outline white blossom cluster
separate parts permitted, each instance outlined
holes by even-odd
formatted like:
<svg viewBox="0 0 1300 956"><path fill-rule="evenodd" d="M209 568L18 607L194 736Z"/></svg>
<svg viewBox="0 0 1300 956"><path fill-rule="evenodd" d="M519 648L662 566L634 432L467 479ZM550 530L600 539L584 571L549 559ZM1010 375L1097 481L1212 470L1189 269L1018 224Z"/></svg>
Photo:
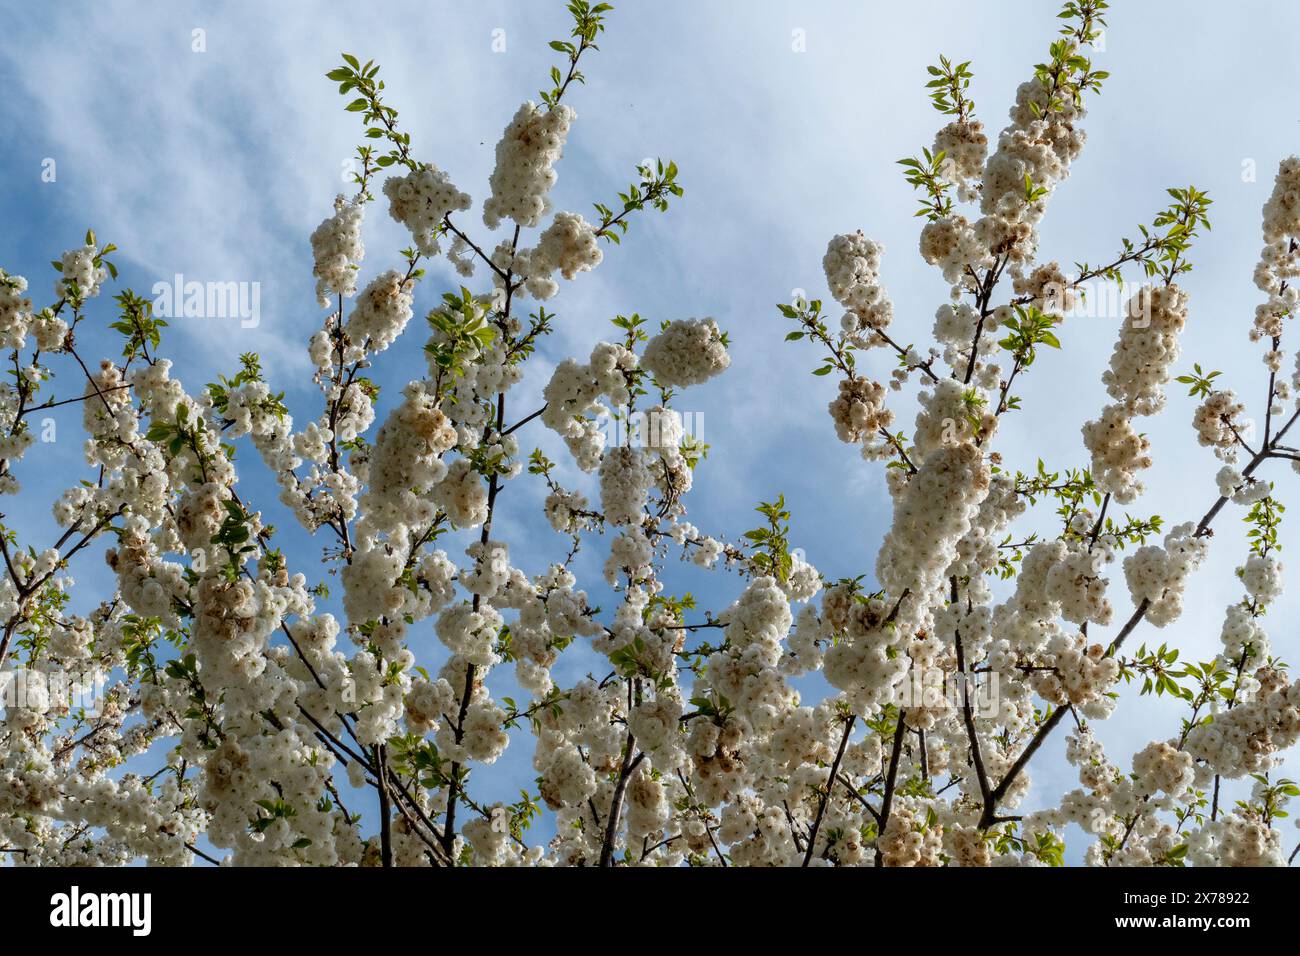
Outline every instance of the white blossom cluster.
<svg viewBox="0 0 1300 956"><path fill-rule="evenodd" d="M396 270L390 270L374 278L362 292L343 330L353 346L372 352L382 352L399 337L412 316L413 284Z"/></svg>
<svg viewBox="0 0 1300 956"><path fill-rule="evenodd" d="M439 238L443 231L446 218L451 212L467 210L471 204L471 198L455 186L446 172L431 164L426 164L401 176L390 177L384 182L383 191L388 200L390 216L409 230L416 247L425 256L437 256L440 251Z"/></svg>
<svg viewBox="0 0 1300 956"><path fill-rule="evenodd" d="M1098 487L1122 503L1132 503L1145 488L1137 474L1151 466L1150 442L1134 428L1134 417L1157 415L1166 405L1164 387L1171 377L1170 369L1179 357L1178 336L1186 324L1187 295L1173 283L1163 286L1142 286L1126 306L1126 315L1107 370L1101 378L1115 404L1104 406L1100 418L1083 425L1084 444L1092 455L1092 470Z"/></svg>
<svg viewBox="0 0 1300 956"><path fill-rule="evenodd" d="M570 127L577 114L568 105L549 107L528 101L521 105L504 132L496 147L496 164L490 179L491 194L484 204L483 217L488 228L496 229L503 219L509 218L519 225L529 228L538 226L550 208L549 193L557 178L555 165L560 160Z"/></svg>
<svg viewBox="0 0 1300 956"><path fill-rule="evenodd" d="M598 467L605 444L605 433L596 427L591 416L610 412L599 400L604 397L616 408L628 405L631 399L629 377L639 366L639 359L633 352L618 344L601 342L594 347L588 363L579 363L572 359L566 359L557 366L543 393L546 404L542 417L544 423L564 438L578 465L584 471L593 471Z"/></svg>
<svg viewBox="0 0 1300 956"><path fill-rule="evenodd" d="M888 327L892 319L892 305L880 281L879 272L883 247L869 239L860 230L854 234L837 236L832 239L823 260L823 267L828 285L834 299L846 309L845 330L850 332L865 328L880 330Z"/></svg>
<svg viewBox="0 0 1300 956"><path fill-rule="evenodd" d="M320 224L310 237L314 261L313 273L317 279L317 301L322 307L328 304L331 296L352 297L356 292L356 271L365 254L361 231L365 206L347 202L341 194L335 201L335 213Z"/></svg>
<svg viewBox="0 0 1300 956"><path fill-rule="evenodd" d="M32 301L25 294L27 290L27 282L24 277L10 274L0 271L0 347L7 349L21 349L25 344L32 317Z"/></svg>
<svg viewBox="0 0 1300 956"><path fill-rule="evenodd" d="M830 404L828 409L834 422L836 432L841 441L854 444L863 443L868 448L878 447L873 443L881 429L887 429L893 422L893 413L885 405L885 388L880 384L864 378L845 378L840 381L838 395Z"/></svg>
<svg viewBox="0 0 1300 956"><path fill-rule="evenodd" d="M943 152L945 174L961 187L960 197L965 201L972 201L976 194L975 188L982 176L988 153L988 138L984 131L984 125L978 120L958 119L945 126L936 134L932 151L936 155Z"/></svg>
<svg viewBox="0 0 1300 956"><path fill-rule="evenodd" d="M1285 676L1268 668L1261 668L1252 677L1257 688L1252 696L1220 714L1212 722L1195 727L1188 736L1188 748L1191 755L1206 762L1214 772L1229 778L1238 778L1251 773L1267 772L1273 765L1273 755L1300 742L1300 686L1287 682Z"/></svg>
<svg viewBox="0 0 1300 956"><path fill-rule="evenodd" d="M701 384L726 370L731 364L722 332L712 318L693 319L673 320L651 339L646 346L641 362L642 366L653 375L660 384L671 387L683 387Z"/></svg>
<svg viewBox="0 0 1300 956"><path fill-rule="evenodd" d="M1147 619L1160 628L1178 618L1181 614L1183 594L1190 574L1203 562L1208 551L1208 542L1198 534L1190 522L1174 527L1165 537L1163 546L1149 545L1139 548L1123 562L1125 576L1134 604L1148 603Z"/></svg>
<svg viewBox="0 0 1300 956"><path fill-rule="evenodd" d="M1211 448L1217 457L1229 463L1237 462L1239 452L1238 444L1253 434L1253 424L1245 416L1246 407L1231 389L1211 391L1194 412L1193 423L1200 444Z"/></svg>
<svg viewBox="0 0 1300 956"><path fill-rule="evenodd" d="M549 227L541 233L538 243L534 248L521 250L514 256L512 268L518 274L525 277L525 288L537 300L548 300L558 293L559 286L551 277L558 270L566 280L572 280L580 272L592 271L603 260L603 254L599 246L596 230L579 213L559 212Z"/></svg>
<svg viewBox="0 0 1300 956"><path fill-rule="evenodd" d="M59 270L60 278L55 284L54 294L59 298L72 296L74 290L77 298L84 299L97 296L103 283L108 277L107 268L98 263L99 251L95 245L88 244L64 252L61 257Z"/></svg>

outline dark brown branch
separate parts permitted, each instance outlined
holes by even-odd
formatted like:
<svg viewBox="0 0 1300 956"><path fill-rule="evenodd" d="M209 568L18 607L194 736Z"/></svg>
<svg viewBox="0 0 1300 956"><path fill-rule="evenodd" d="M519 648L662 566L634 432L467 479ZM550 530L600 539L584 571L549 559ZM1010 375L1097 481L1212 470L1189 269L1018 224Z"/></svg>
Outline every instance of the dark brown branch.
<svg viewBox="0 0 1300 956"><path fill-rule="evenodd" d="M848 741L856 721L856 715L850 715L845 722L844 730L829 773L825 790L820 799L817 812L809 832L807 846L802 864L805 868L810 864L814 851L817 837L825 811L830 799Z"/></svg>

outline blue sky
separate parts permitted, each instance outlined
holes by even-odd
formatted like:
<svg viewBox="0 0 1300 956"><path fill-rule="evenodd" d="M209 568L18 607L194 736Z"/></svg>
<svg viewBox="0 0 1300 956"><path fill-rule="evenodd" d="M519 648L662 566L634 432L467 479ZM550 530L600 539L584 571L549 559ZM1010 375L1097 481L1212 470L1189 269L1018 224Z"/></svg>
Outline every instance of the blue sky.
<svg viewBox="0 0 1300 956"><path fill-rule="evenodd" d="M596 271L562 286L556 331L511 404L531 412L554 361L587 354L616 314L636 311L652 320L711 315L731 334L733 365L726 375L681 397L680 407L701 413L711 453L691 495L692 521L731 539L754 524L753 504L783 491L794 513L793 539L829 578L869 573L890 512L881 470L836 440L826 411L834 383L808 375L819 357L804 343L783 343L786 326L773 306L799 289L826 298L820 260L831 235L860 228L887 247L882 273L895 302L897 338L924 344L947 286L918 256L914 201L894 161L929 145L942 120L924 97L925 67L941 53L972 62L975 110L995 134L1014 93L1054 36L1056 4L1018 0L916 3L625 2L618 7L571 103L578 112L554 194L556 208L586 211L624 187L644 157L672 157L687 193L667 215L644 216ZM235 370L240 352L257 351L300 422L319 412L304 345L323 317L315 304L308 233L327 215L359 136L359 123L324 77L343 50L378 61L418 158L435 162L481 202L501 130L524 98L535 97L555 56L545 43L568 33L562 2L259 3L1 2L9 40L0 52L1 112L9 133L0 147L0 267L26 276L41 299L54 279L47 263L91 227L121 248L122 282L144 293L160 278L260 282L262 317L256 330L222 319L176 320L167 343L189 390ZM1179 372L1199 361L1257 404L1265 388L1259 349L1245 340L1258 295L1250 277L1260 247L1259 214L1279 160L1297 150L1300 121L1292 96L1300 6L1278 3L1159 5L1117 1L1097 63L1112 74L1086 121L1088 147L1055 197L1041 236L1044 259L1102 261L1166 202L1165 187L1193 183L1211 193L1213 229L1192 252L1191 311ZM1019 388L1026 410L1006 417L997 442L1013 467L1086 465L1078 427L1107 401L1099 380L1114 341L1114 321L1076 318L1062 330L1063 351L1041 357ZM1215 460L1194 441L1191 399L1174 391L1166 414L1148 424L1156 462L1134 515L1160 513L1170 524L1198 518L1214 498ZM1221 516L1209 565L1196 576L1182 621L1160 633L1146 624L1137 640L1169 640L1199 658L1214 654L1223 607L1241 594L1231 571L1246 552L1238 509ZM60 442L34 447L18 472L26 488L5 519L38 541L49 538L48 504L62 487L45 476L80 459L77 411L60 416ZM514 561L534 573L565 544L536 517L542 494L525 480L512 485L497 535L512 541ZM1176 734L1178 713L1164 702L1130 700L1098 731L1119 763L1153 735ZM251 448L241 448L242 487L286 534L295 569L309 574L320 544L293 532ZM378 367L382 417L406 380L421 375L423 331L415 324ZM369 207L362 281L394 264L406 238L379 203ZM731 579L672 572L669 585L720 609L737 591ZM1267 623L1284 660L1297 657L1286 625L1298 608L1293 594L1272 610ZM1075 785L1050 746L1035 775L1034 794ZM440 263L419 288L417 317L460 281ZM109 577L92 561L76 568L79 601L97 602ZM527 741L508 752L507 794L532 781ZM91 329L82 339L87 354L117 353L108 337ZM561 454L537 423L520 440ZM578 653L560 676L570 680L598 664ZM602 561L598 540L580 568L593 581ZM1120 620L1127 610L1121 574L1110 587ZM911 425L911 398L894 400L899 422ZM1272 465L1282 499L1296 477ZM1284 561L1297 539L1294 523L1283 523ZM94 324L104 328L111 303L102 296ZM43 160L56 161L57 181L42 181ZM193 52L193 30L204 30L205 52ZM414 641L426 653L437 643L428 632ZM1025 530L1052 531L1047 514ZM561 481L582 483L570 466Z"/></svg>

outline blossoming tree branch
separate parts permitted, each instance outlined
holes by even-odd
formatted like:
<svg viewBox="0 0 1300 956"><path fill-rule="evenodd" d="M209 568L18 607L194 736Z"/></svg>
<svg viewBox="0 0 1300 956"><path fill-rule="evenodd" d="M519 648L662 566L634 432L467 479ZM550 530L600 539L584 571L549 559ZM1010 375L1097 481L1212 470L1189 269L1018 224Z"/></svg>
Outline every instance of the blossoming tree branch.
<svg viewBox="0 0 1300 956"><path fill-rule="evenodd" d="M1088 839L1076 852L1093 865L1280 865L1294 855L1278 825L1298 787L1276 773L1280 754L1300 740L1300 689L1275 657L1264 621L1281 590L1279 487L1298 463L1296 377L1283 372L1283 330L1300 297L1300 158L1283 160L1265 209L1252 342L1263 344L1268 399L1255 409L1201 365L1181 374L1179 340L1190 306L1180 282L1210 221L1206 193L1180 186L1110 256L1066 270L1037 258L1037 227L1084 146L1086 113L1107 78L1087 57L1105 22L1105 0L1069 0L1044 58L1017 90L1006 127L991 142L969 96L971 64L940 58L927 89L945 125L902 170L919 199L920 254L952 287L922 348L895 324L879 246L860 231L832 238L823 262L836 317L820 298L780 306L795 350L811 348L839 391L828 409L835 435L887 474L893 516L874 565L852 579L827 580L793 548L784 500L760 503L756 527L735 540L688 521L687 498L707 450L685 434L678 396L728 369L730 340L712 319L619 317L587 353L558 363L536 408L510 398L555 320L546 303L612 253L635 222L683 198L673 162L650 162L622 192L606 183L586 213L553 209L549 196L611 6L576 0L546 88L509 119L481 207L410 138L376 65L347 54L329 77L362 127L355 183L310 237L322 324L306 344L320 398L315 420L296 424L255 354L221 381L188 392L163 353L165 323L129 288L100 308L117 270L93 233L57 261L52 303L33 305L25 278L0 271L0 340L12 372L0 389L0 491L25 508L21 461L34 442L34 414L79 402L87 466L52 505L62 536L47 544L0 533L0 664L15 686L0 722L0 854L19 864L588 865L796 866L1061 865L1072 822ZM1108 367L1100 372L1109 400L1082 428L1081 466L1004 460L996 440L1041 349L1051 349L1086 282L1133 277ZM1199 397L1194 432L1218 462L1201 507L1166 520L1144 509L1142 475L1152 462L1143 427L1178 386ZM1225 609L1217 656L1185 659L1172 628L1218 522L1247 521L1250 549L1239 556L1241 599ZM372 371L399 342L411 349L414 289L444 255L466 285L442 289L424 324L426 369L378 424ZM1175 701L1181 712L1124 766L1111 761L1091 728L1114 714L1123 684ZM526 482L539 488L555 557L538 576L514 567L497 515ZM285 554L235 472L237 445L252 446L295 518L325 551ZM685 560L744 585L732 606L705 611L663 584L666 563ZM363 220L375 202L411 234L363 283ZM535 773L514 803L476 797L507 747L526 747ZM1079 785L1024 807L1038 754L1059 737ZM117 584L88 614L71 613L70 568L103 554ZM78 350L84 323L107 323L122 336L121 354L98 361ZM566 685L554 668L579 645L600 657L600 671ZM325 588L307 583L323 562L338 582L340 616L324 611ZM575 557L598 549L604 581L580 582ZM889 401L906 390L920 397L910 430ZM806 702L795 683L816 671L832 692ZM562 438L561 462L536 449L541 429ZM598 501L571 487L580 473L594 474ZM76 705L77 691L104 685L97 707ZM503 672L529 696L517 701L501 691ZM617 596L603 609L587 598L597 586Z"/></svg>

